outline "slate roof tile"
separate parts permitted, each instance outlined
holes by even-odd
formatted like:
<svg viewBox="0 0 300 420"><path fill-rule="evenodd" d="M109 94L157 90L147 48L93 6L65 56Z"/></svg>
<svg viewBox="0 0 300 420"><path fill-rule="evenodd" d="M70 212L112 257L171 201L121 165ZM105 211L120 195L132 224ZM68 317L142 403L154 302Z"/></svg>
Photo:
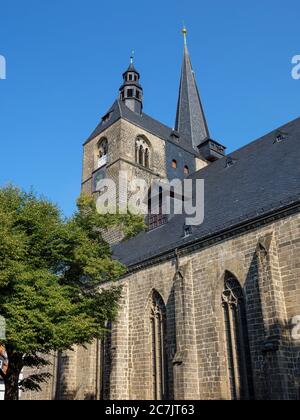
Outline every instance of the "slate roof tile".
<svg viewBox="0 0 300 420"><path fill-rule="evenodd" d="M205 216L204 223L193 228L192 235L187 238L182 238L186 215L174 216L169 223L155 230L141 234L129 241L114 246L114 256L127 265L131 266L193 241L200 240L208 235L212 235L261 215L277 210L300 199L300 117L278 129L288 135L283 141L276 142L278 130L273 131L267 135L230 154L234 161L232 166L227 167L226 162L227 156L219 160L190 176L193 179L205 179Z"/></svg>

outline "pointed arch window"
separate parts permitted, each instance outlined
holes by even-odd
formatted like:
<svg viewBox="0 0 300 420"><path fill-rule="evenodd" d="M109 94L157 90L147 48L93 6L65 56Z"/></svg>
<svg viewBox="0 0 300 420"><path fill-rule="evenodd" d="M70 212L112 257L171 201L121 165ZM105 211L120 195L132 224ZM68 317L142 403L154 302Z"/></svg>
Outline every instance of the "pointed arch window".
<svg viewBox="0 0 300 420"><path fill-rule="evenodd" d="M152 396L153 400L168 400L168 379L167 356L166 333L166 308L162 298L156 291L153 291L150 313L151 337L151 359L152 381Z"/></svg>
<svg viewBox="0 0 300 420"><path fill-rule="evenodd" d="M226 273L225 280L224 291L222 295L222 302L223 306L226 332L227 352L229 378L230 382L231 396L233 400L242 400L253 399L253 383L251 361L247 321L246 308L243 290L237 279L231 273Z"/></svg>
<svg viewBox="0 0 300 420"><path fill-rule="evenodd" d="M146 148L145 153L145 167L148 168L150 167L150 153L148 148Z"/></svg>
<svg viewBox="0 0 300 420"><path fill-rule="evenodd" d="M97 145L98 152L97 153L97 168L100 168L106 165L107 164L108 154L108 140L105 138L99 141Z"/></svg>
<svg viewBox="0 0 300 420"><path fill-rule="evenodd" d="M150 150L151 148L149 143L146 139L142 137L138 137L135 144L135 160L137 164L144 167L148 169L150 169L150 163L151 155Z"/></svg>
<svg viewBox="0 0 300 420"><path fill-rule="evenodd" d="M108 400L110 393L110 382L109 380L111 372L112 364L112 359L111 355L112 349L112 322L110 321L105 324L106 331L101 341L98 342L99 347L98 352L99 350L99 364L100 362L99 371L99 381L100 379L99 388L99 396L100 400Z"/></svg>
<svg viewBox="0 0 300 420"><path fill-rule="evenodd" d="M138 163L142 166L144 166L144 149L142 145L141 145L139 149L139 159Z"/></svg>

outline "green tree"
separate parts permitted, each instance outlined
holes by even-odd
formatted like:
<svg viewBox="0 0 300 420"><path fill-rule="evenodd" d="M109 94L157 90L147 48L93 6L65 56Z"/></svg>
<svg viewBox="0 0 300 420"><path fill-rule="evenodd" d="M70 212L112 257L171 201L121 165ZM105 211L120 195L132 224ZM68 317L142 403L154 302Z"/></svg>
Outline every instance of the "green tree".
<svg viewBox="0 0 300 420"><path fill-rule="evenodd" d="M110 247L103 239L101 232L105 229L117 226L122 228L126 237L130 237L143 228L143 219L127 215L98 215L93 199L82 195L78 201L78 210L72 218L65 220L57 207L47 200L32 193L26 193L12 186L0 189L0 315L6 319L6 337L3 343L7 352L9 364L6 373L1 372L5 385L5 399L10 400L18 400L19 389L39 390L42 383L47 381L50 375L39 373L20 381L20 374L24 367L39 368L47 365L47 355L53 351L66 351L77 345L87 344L103 336L106 321L113 320L116 315L121 291L117 286L107 289L99 287L103 282L117 280L127 270L122 264L113 259Z"/></svg>

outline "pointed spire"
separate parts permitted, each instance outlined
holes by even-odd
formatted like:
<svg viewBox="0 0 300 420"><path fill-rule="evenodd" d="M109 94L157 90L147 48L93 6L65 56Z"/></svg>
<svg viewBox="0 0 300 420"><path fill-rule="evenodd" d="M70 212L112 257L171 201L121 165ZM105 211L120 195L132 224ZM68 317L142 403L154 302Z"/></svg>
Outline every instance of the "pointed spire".
<svg viewBox="0 0 300 420"><path fill-rule="evenodd" d="M195 149L209 137L209 132L197 85L194 72L192 68L191 62L187 46L187 30L185 26L182 30L184 38L184 56L181 77L179 95L175 128L183 137L190 140Z"/></svg>

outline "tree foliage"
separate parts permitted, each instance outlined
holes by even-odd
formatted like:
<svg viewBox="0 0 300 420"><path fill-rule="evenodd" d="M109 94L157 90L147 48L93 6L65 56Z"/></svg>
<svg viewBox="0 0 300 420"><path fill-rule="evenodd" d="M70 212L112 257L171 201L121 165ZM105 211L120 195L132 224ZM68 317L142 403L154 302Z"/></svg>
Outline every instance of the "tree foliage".
<svg viewBox="0 0 300 420"><path fill-rule="evenodd" d="M9 367L4 379L7 388L11 388L12 398L16 397L16 380L24 366L40 368L47 364L46 354L52 351L63 351L72 348L75 344L82 345L92 342L96 338L101 338L105 328L105 321L115 319L118 307L118 301L121 291L119 287L99 288L104 282L117 280L127 269L119 262L113 259L110 247L104 240L101 234L103 230L116 226L123 229L127 237L137 233L143 226L143 221L135 216L127 215L102 216L97 213L95 204L92 198L82 195L78 201L78 210L72 218L65 220L57 206L33 193L27 193L10 186L0 190L0 314L6 319L6 338L4 344L9 358ZM36 374L20 383L24 389L39 389L41 383L49 379L47 374Z"/></svg>

